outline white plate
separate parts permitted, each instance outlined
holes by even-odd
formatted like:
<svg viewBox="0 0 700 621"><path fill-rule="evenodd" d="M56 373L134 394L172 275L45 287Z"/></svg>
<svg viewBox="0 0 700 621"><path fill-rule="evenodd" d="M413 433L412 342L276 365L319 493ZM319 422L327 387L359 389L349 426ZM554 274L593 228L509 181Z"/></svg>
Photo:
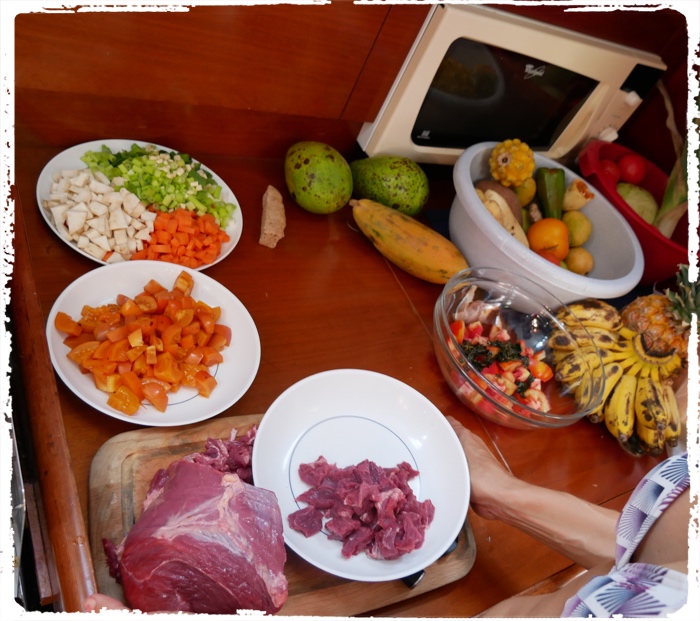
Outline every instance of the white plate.
<svg viewBox="0 0 700 621"><path fill-rule="evenodd" d="M102 266L92 270L69 285L55 302L47 320L47 338L51 360L55 370L67 386L78 396L94 408L113 417L135 424L151 426L177 426L206 420L227 409L243 396L256 376L261 356L261 345L256 325L246 308L228 289L203 273L164 262L152 261L146 265L138 260ZM194 388L181 387L176 393L169 393L169 404L164 413L144 402L137 415L129 416L107 406L108 395L96 388L90 374L82 374L77 365L67 358L68 348L63 342L65 336L54 327L55 316L61 310L77 320L84 305L96 306L115 302L118 294L135 296L151 278L167 288L171 288L178 274L183 271L190 273L194 279L193 297L212 306L221 306L221 322L232 329L232 342L223 352L224 362L209 370L219 383L208 398L201 397Z"/></svg>
<svg viewBox="0 0 700 621"><path fill-rule="evenodd" d="M252 457L253 477L256 486L272 490L276 495L283 515L285 543L294 551L316 567L343 578L369 582L387 581L406 577L424 569L440 558L457 537L466 520L469 498L469 476L466 458L455 433L443 415L428 399L411 387L391 377L366 370L337 369L310 376L290 387L273 402L259 424ZM423 546L395 560L374 560L362 553L347 559L341 555L341 542L331 540L322 532L308 538L288 526L288 515L306 505L294 499L309 487L298 477L299 464L312 462L322 455L331 463L343 468L368 459L383 467L394 467L405 460L421 474L410 482L418 501L432 500L435 508L434 520L427 530Z"/></svg>
<svg viewBox="0 0 700 621"><path fill-rule="evenodd" d="M39 176L37 184L37 204L44 219L59 239L81 254L98 263L105 265L105 261L96 258L79 248L76 243L68 240L61 236L56 229L49 212L43 206L43 201L48 199L53 181L52 175L57 171L68 169L77 169L88 168L81 158L87 151L100 151L103 145L109 147L113 153L130 148L134 144L144 147L151 143L134 140L118 139L107 139L80 144L63 151L48 162ZM218 263L231 253L241 237L243 222L240 204L227 184L214 172L202 164L201 168L211 173L213 179L222 189L220 199L237 205L226 228L226 232L229 236L229 241L223 244L219 255L214 262L197 268L196 271L204 270ZM156 149L172 152L178 150L155 144Z"/></svg>

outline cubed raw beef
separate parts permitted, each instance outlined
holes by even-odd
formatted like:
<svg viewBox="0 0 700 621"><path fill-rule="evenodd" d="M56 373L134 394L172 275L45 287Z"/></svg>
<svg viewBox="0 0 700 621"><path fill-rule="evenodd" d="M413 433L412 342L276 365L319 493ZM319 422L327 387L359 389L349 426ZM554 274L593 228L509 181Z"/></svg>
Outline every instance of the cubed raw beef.
<svg viewBox="0 0 700 621"><path fill-rule="evenodd" d="M297 501L306 502L307 506L289 515L288 520L290 527L309 537L324 529L329 539L342 541L341 554L347 558L363 552L375 559L395 559L423 545L426 530L434 518L434 507L430 499L419 503L407 481L420 474L405 461L394 468L384 468L368 460L355 465L342 468L329 464L322 455L315 462L300 465L299 474L302 481L311 486L297 497Z"/></svg>

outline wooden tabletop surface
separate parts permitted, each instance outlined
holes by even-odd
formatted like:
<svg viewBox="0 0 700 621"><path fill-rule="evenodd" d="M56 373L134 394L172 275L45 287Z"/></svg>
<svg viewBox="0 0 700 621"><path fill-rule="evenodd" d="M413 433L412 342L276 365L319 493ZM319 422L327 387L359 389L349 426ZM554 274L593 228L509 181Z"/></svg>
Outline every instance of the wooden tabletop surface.
<svg viewBox="0 0 700 621"><path fill-rule="evenodd" d="M219 416L242 416L265 412L276 397L289 386L311 374L335 368L361 368L387 374L419 390L445 414L455 416L484 439L516 475L534 483L575 494L597 504L618 507L655 460L628 457L603 428L584 421L564 430L521 432L485 422L462 406L443 380L432 349L432 310L442 286L420 281L389 264L355 228L349 206L329 216L313 215L297 207L286 192L280 159L241 159L203 153L196 155L225 180L239 199L244 218L242 238L230 256L205 272L231 290L251 312L261 337L262 357L256 379L243 397ZM15 152L16 260L12 283L12 307L29 407L29 414L48 531L54 549L63 605L67 611L80 611L83 597L95 588L87 535L89 470L95 453L111 437L140 427L104 415L83 403L53 373L46 346L45 321L57 296L74 280L99 266L62 243L41 217L35 198L36 181L43 167L60 149L49 147L18 145ZM473 569L459 581L368 614L375 616L469 617L571 566L571 562L508 526L479 518L470 511L468 518L475 536L477 555ZM269 183L284 192L287 220L285 236L274 250L258 244L262 196ZM432 198L424 218L438 228L445 221L453 197L449 168L430 171ZM306 614L314 615L312 604Z"/></svg>

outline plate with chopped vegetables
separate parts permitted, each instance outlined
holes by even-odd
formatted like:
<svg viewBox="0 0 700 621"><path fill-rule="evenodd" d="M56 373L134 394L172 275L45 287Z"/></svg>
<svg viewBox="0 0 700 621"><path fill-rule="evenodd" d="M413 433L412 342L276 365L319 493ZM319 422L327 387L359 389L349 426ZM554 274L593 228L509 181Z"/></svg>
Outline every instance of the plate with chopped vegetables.
<svg viewBox="0 0 700 621"><path fill-rule="evenodd" d="M203 273L166 262L149 262L147 268L134 260L98 267L77 279L57 298L47 319L47 339L51 361L56 372L70 390L95 409L110 416L135 424L150 426L177 426L206 420L229 408L245 394L257 374L261 356L261 345L256 325L247 309L227 288Z"/></svg>
<svg viewBox="0 0 700 621"><path fill-rule="evenodd" d="M141 259L172 263L199 271L215 265L230 254L240 239L243 222L240 206L229 186L215 173L188 155L160 145L125 139L107 139L80 144L63 151L48 162L40 174L37 185L37 203L46 222L61 240L83 255L103 265Z"/></svg>

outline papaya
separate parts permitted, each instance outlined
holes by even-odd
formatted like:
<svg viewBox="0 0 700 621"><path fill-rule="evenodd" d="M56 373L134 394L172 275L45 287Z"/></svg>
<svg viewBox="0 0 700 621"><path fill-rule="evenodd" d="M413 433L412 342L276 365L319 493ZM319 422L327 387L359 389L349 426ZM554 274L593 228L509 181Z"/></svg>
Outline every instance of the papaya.
<svg viewBox="0 0 700 621"><path fill-rule="evenodd" d="M469 267L466 260L454 244L436 231L415 219L397 210L368 199L351 199L350 203L354 220L362 232L382 255L395 265L413 276L431 283L444 284L455 274Z"/></svg>

